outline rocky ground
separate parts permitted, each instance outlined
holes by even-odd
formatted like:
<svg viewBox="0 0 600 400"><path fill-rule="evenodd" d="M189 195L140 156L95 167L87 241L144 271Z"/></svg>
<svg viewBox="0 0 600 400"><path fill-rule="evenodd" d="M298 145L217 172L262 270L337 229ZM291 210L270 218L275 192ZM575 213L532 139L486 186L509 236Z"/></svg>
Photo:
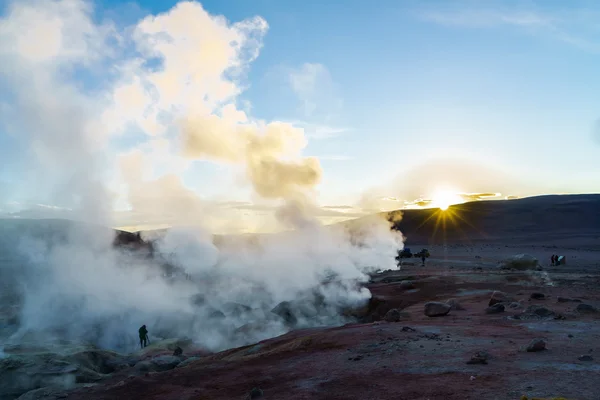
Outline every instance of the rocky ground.
<svg viewBox="0 0 600 400"><path fill-rule="evenodd" d="M188 343L171 341L155 344L143 352L126 356L97 350L76 349L63 356L61 364L42 367L43 351L38 351L40 360L25 367L17 362L19 349L6 349L14 356L1 360L5 372L14 371L12 380L3 379L5 386L28 377L37 377L36 387L46 387L23 394L20 399L195 399L395 399L476 399L513 400L527 398L600 399L600 380L594 378L599 371L600 302L598 264L600 252L591 248L579 251L543 245L528 246L526 251L541 259L543 271L499 270L495 265L502 257L525 250L512 245L480 245L432 248L432 257L424 268L414 260L407 260L400 271L390 271L375 275L369 285L373 298L368 307L354 311L360 322L339 327L299 330L252 345L211 355L196 350ZM570 262L566 266L552 267L543 262L553 253L565 255ZM67 376L76 387L69 391L55 388L54 379ZM172 355L177 346L184 350L182 355Z"/></svg>

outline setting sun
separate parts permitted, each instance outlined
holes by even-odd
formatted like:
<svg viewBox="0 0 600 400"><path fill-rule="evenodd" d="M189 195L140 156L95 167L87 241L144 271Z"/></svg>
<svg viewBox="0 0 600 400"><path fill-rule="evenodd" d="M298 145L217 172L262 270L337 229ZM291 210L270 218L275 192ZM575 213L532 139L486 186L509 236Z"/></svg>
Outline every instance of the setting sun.
<svg viewBox="0 0 600 400"><path fill-rule="evenodd" d="M432 199L431 206L436 207L444 211L448 209L451 205L463 203L464 199L460 195L455 192L450 191L446 190L440 190L435 192L432 196L431 201Z"/></svg>

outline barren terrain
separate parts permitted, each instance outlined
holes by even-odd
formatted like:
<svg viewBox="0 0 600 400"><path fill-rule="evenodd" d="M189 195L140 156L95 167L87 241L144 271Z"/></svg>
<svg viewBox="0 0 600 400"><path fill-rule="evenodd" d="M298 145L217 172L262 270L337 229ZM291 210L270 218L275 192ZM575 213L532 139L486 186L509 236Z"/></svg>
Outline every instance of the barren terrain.
<svg viewBox="0 0 600 400"><path fill-rule="evenodd" d="M412 240L409 232L407 245L415 252L426 246L432 254L424 267L414 258L405 260L400 270L374 274L368 287L373 296L367 308L352 311L358 322L338 327L298 330L258 343L213 354L206 353L190 344L180 344L183 352L169 367L155 368L142 361L173 357L173 344L157 343L142 352L120 357L128 360L122 368L116 368L71 391L47 388L25 394L22 399L36 398L181 400L262 398L267 399L400 399L457 400L478 399L513 400L527 398L592 400L600 399L600 380L596 379L600 370L600 293L598 289L600 282L600 230L594 232L588 216L583 232L559 227L545 234L534 229L525 229L519 234L498 228L492 238L472 237L468 240L447 240L444 245L428 240ZM539 258L541 268L530 270L507 270L498 268L498 262L521 252ZM448 315L432 317L424 315L425 304L432 301L445 303L450 300L454 305ZM551 254L566 255L567 265L550 266ZM536 339L544 340L545 348L538 351L526 351ZM493 310L487 308L496 301L504 306ZM493 217L502 221L502 214Z"/></svg>
<svg viewBox="0 0 600 400"><path fill-rule="evenodd" d="M253 345L201 358L189 365L166 372L141 374L130 371L116 376L97 386L69 393L69 399L116 399L129 398L164 399L245 399L253 387L260 387L266 399L488 399L507 400L520 399L522 395L545 398L562 397L579 400L600 398L600 381L594 378L600 369L597 343L600 335L599 313L584 313L576 311L579 304L600 305L600 296L597 291L600 275L587 272L581 273L576 264L563 267L545 268L546 272L501 272L485 266L449 266L432 260L426 268L406 264L401 271L381 274L369 288L380 302L370 313L377 319L393 307L404 311L399 322L378 321L334 328L297 331ZM493 290L500 290L514 297L523 306L497 314L485 314ZM453 310L446 316L429 318L422 313L426 301L444 301L454 298L465 310ZM531 305L540 305L557 314L546 317L529 316L516 319ZM547 350L528 353L524 348L537 337L546 341ZM467 364L471 357L482 350L490 355L487 364ZM448 256L457 261L473 261L458 250L455 255L450 249ZM600 262L600 253L589 252L587 260ZM533 292L544 293L542 301L529 299ZM414 283L414 289L402 289L402 280ZM573 298L575 302L558 302L558 297Z"/></svg>

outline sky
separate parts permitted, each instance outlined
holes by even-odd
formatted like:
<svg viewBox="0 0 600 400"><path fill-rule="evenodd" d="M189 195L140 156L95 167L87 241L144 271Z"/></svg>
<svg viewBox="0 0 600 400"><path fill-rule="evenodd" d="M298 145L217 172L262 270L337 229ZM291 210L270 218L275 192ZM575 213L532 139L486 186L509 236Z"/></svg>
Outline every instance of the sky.
<svg viewBox="0 0 600 400"><path fill-rule="evenodd" d="M497 194L496 198L552 193L599 193L598 156L600 147L600 4L593 1L390 1L296 2L270 0L181 2L171 1L0 0L0 211L28 215L53 215L106 195L106 208L117 211L117 226L160 220L156 210L181 209L205 216L225 208L242 216L272 214L281 203L308 199L310 211L328 219L352 217L379 210L440 203L441 196L454 202L486 198L485 194Z"/></svg>

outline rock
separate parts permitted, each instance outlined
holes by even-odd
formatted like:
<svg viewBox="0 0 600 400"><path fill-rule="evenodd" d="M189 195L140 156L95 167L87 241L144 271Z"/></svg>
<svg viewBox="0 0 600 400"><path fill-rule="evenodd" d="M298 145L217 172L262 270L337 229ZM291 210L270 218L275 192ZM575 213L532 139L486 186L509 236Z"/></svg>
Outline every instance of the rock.
<svg viewBox="0 0 600 400"><path fill-rule="evenodd" d="M553 317L557 314L555 312L545 307L536 305L531 305L525 310L525 314L527 314L537 316L543 318L548 318Z"/></svg>
<svg viewBox="0 0 600 400"><path fill-rule="evenodd" d="M453 310L459 311L463 311L466 309L455 299L450 299L446 301L446 304L450 305L452 311Z"/></svg>
<svg viewBox="0 0 600 400"><path fill-rule="evenodd" d="M530 298L536 300L540 300L545 299L545 295L543 293L535 292L533 293L531 293Z"/></svg>
<svg viewBox="0 0 600 400"><path fill-rule="evenodd" d="M414 332L417 331L413 328L406 326L405 325L402 329L403 332Z"/></svg>
<svg viewBox="0 0 600 400"><path fill-rule="evenodd" d="M492 306L499 303L510 303L514 301L514 299L507 294L503 292L499 291L494 291L492 294L488 304L490 306Z"/></svg>
<svg viewBox="0 0 600 400"><path fill-rule="evenodd" d="M263 391L259 388L254 387L250 392L248 396L248 399L258 399L263 397L264 395Z"/></svg>
<svg viewBox="0 0 600 400"><path fill-rule="evenodd" d="M508 270L512 269L519 270L538 270L539 264L537 258L527 254L519 254L503 260L499 264L499 268Z"/></svg>
<svg viewBox="0 0 600 400"><path fill-rule="evenodd" d="M391 309L384 315L384 320L388 322L398 322L409 317L409 314L405 313L403 313L399 310L394 308L395 309Z"/></svg>
<svg viewBox="0 0 600 400"><path fill-rule="evenodd" d="M176 347L173 353L173 356L181 356L183 354L183 350L179 347Z"/></svg>
<svg viewBox="0 0 600 400"><path fill-rule="evenodd" d="M404 290L410 290L415 289L415 286L413 282L409 280L404 280L400 282L400 288Z"/></svg>
<svg viewBox="0 0 600 400"><path fill-rule="evenodd" d="M342 315L356 318L359 322L364 323L368 323L373 322L380 319L380 310L385 309L389 309L389 306L387 306L387 300L380 298L376 296L372 296L366 303L361 305L358 307L350 307L341 310Z"/></svg>
<svg viewBox="0 0 600 400"><path fill-rule="evenodd" d="M450 312L451 306L445 303L437 302L429 302L425 304L424 311L425 315L429 317L445 316Z"/></svg>
<svg viewBox="0 0 600 400"><path fill-rule="evenodd" d="M583 361L593 361L593 357L589 355L582 355L578 357L578 360Z"/></svg>
<svg viewBox="0 0 600 400"><path fill-rule="evenodd" d="M487 360L489 359L489 355L488 353L484 351L480 351L475 354L471 359L467 361L467 364L472 364L470 365L477 364L487 364Z"/></svg>
<svg viewBox="0 0 600 400"><path fill-rule="evenodd" d="M518 309L523 307L523 305L521 303L517 302L513 302L509 304L508 307L512 309Z"/></svg>
<svg viewBox="0 0 600 400"><path fill-rule="evenodd" d="M497 303L485 309L486 314L494 314L501 313L505 311L505 307L503 304Z"/></svg>
<svg viewBox="0 0 600 400"><path fill-rule="evenodd" d="M546 349L546 342L542 339L533 339L529 344L526 349L527 352L537 352L542 351Z"/></svg>
<svg viewBox="0 0 600 400"><path fill-rule="evenodd" d="M599 310L595 307L591 305L583 303L577 305L576 311L580 312L581 313L597 313L598 311Z"/></svg>
<svg viewBox="0 0 600 400"><path fill-rule="evenodd" d="M557 300L557 302L561 303L574 302L581 303L582 301L578 299L563 297L558 297Z"/></svg>

